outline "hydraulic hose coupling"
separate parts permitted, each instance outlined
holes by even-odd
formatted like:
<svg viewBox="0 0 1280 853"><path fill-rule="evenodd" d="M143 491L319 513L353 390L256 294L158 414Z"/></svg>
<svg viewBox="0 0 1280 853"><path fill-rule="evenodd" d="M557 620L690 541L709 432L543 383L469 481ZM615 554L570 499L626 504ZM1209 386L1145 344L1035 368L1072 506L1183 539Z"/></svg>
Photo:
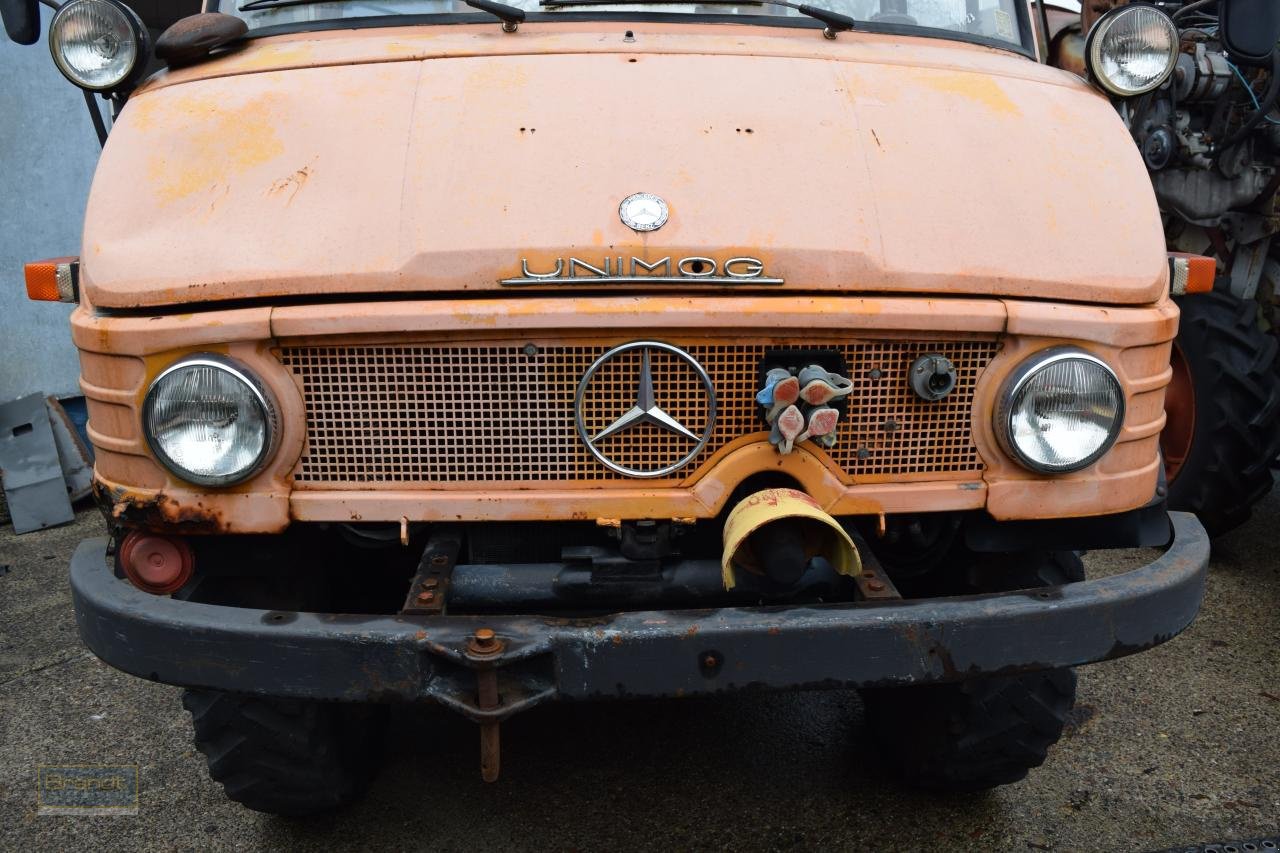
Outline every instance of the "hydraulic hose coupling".
<svg viewBox="0 0 1280 853"><path fill-rule="evenodd" d="M840 574L854 577L861 572L861 561L853 541L836 519L826 513L811 496L794 489L779 488L762 490L749 496L735 506L727 518L723 534L722 577L726 591L736 586L736 571L742 571L765 576L781 587L792 586L815 561L824 561Z"/></svg>
<svg viewBox="0 0 1280 853"><path fill-rule="evenodd" d="M811 439L828 448L835 446L840 412L829 405L849 395L854 388L851 380L815 364L803 368L797 374L781 366L767 371L764 388L757 394L757 402L764 407L766 420L771 427L770 442L776 446L781 454L789 454L796 443Z"/></svg>

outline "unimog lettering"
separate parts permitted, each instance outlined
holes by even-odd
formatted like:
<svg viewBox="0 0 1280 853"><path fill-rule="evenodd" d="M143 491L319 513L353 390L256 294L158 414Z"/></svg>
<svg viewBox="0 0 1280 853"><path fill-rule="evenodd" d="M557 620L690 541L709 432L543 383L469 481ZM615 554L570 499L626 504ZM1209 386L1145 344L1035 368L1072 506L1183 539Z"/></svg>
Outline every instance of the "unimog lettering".
<svg viewBox="0 0 1280 853"><path fill-rule="evenodd" d="M550 271L540 272L532 269L530 259L521 258L521 277L503 279L501 284L509 286L543 284L555 282L586 283L678 282L683 281L723 284L743 283L781 285L784 280L766 275L764 262L754 257L731 257L722 263L710 256L692 256L676 258L666 256L654 261L647 261L640 257L617 255L589 261L576 257L557 257Z"/></svg>

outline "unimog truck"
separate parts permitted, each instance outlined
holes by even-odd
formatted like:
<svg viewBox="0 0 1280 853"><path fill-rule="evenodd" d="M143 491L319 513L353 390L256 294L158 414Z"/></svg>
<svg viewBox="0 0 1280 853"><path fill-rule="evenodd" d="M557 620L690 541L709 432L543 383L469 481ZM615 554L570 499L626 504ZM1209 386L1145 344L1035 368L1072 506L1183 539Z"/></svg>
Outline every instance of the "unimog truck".
<svg viewBox="0 0 1280 853"><path fill-rule="evenodd" d="M822 4L447 0L221 0L152 39L144 21L118 0L68 0L51 19L52 58L74 84L105 97L112 121L90 194L80 254L27 267L30 296L79 302L72 319L108 535L81 543L70 576L80 635L95 655L130 674L183 687L198 747L230 797L254 809L298 816L348 803L369 784L390 705L435 702L478 723L482 776L498 778L501 722L549 700L693 696L737 690L858 687L886 766L913 785L970 791L1016 781L1044 760L1073 706L1077 666L1141 651L1174 637L1194 619L1202 597L1209 541L1194 516L1167 511L1160 440L1178 310L1171 296L1207 286L1202 259L1168 255L1145 164L1110 101L1082 78L1047 64L1044 10L1013 0L828 0ZM1171 47L1126 8L1113 11L1090 74L1145 75ZM1086 580L1080 550L1150 547L1140 568ZM6 27L21 42L39 38L34 3L3 0Z"/></svg>

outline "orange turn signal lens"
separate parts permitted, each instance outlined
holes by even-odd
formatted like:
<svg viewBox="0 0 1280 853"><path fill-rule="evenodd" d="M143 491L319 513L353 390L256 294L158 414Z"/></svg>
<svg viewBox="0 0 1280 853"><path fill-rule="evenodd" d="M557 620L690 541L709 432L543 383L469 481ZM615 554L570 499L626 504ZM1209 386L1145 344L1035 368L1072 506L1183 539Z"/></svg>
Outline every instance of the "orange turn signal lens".
<svg viewBox="0 0 1280 853"><path fill-rule="evenodd" d="M30 262L24 268L27 293L30 300L45 301L78 302L79 259L75 256Z"/></svg>
<svg viewBox="0 0 1280 853"><path fill-rule="evenodd" d="M1216 260L1211 257L1182 253L1170 252L1169 256L1170 272L1170 295L1180 295L1210 292L1213 288L1216 275Z"/></svg>

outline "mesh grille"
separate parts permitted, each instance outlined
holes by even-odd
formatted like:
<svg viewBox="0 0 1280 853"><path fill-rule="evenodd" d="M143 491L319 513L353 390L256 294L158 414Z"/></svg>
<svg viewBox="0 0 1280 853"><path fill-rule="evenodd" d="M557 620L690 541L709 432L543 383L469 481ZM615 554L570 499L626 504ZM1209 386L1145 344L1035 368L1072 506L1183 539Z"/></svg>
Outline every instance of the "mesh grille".
<svg viewBox="0 0 1280 853"><path fill-rule="evenodd" d="M554 345L527 354L523 345L404 345L286 346L279 355L301 382L307 418L307 446L296 472L296 483L320 487L462 483L636 481L608 469L592 456L576 434L573 403L577 386L590 365L613 345ZM982 465L969 433L976 380L1000 347L994 341L930 342L867 341L855 343L806 343L805 348L823 347L840 351L854 383L847 417L841 419L839 443L829 454L848 476L934 474L981 471ZM690 464L671 476L648 482L677 484L730 442L748 435L767 440L754 396L759 386L758 369L765 352L801 348L763 344L683 344L675 341L706 369L716 388L720 411L708 445ZM694 371L672 354L650 349L659 405L696 434L705 427L705 395ZM588 387L595 406L585 418L594 435L635 404L640 355L638 349L607 362ZM622 466L653 469L674 461L688 451L688 441L658 427L642 425L601 441L599 448ZM941 402L925 403L908 388L907 370L914 359L927 352L939 352L955 363L957 388Z"/></svg>

